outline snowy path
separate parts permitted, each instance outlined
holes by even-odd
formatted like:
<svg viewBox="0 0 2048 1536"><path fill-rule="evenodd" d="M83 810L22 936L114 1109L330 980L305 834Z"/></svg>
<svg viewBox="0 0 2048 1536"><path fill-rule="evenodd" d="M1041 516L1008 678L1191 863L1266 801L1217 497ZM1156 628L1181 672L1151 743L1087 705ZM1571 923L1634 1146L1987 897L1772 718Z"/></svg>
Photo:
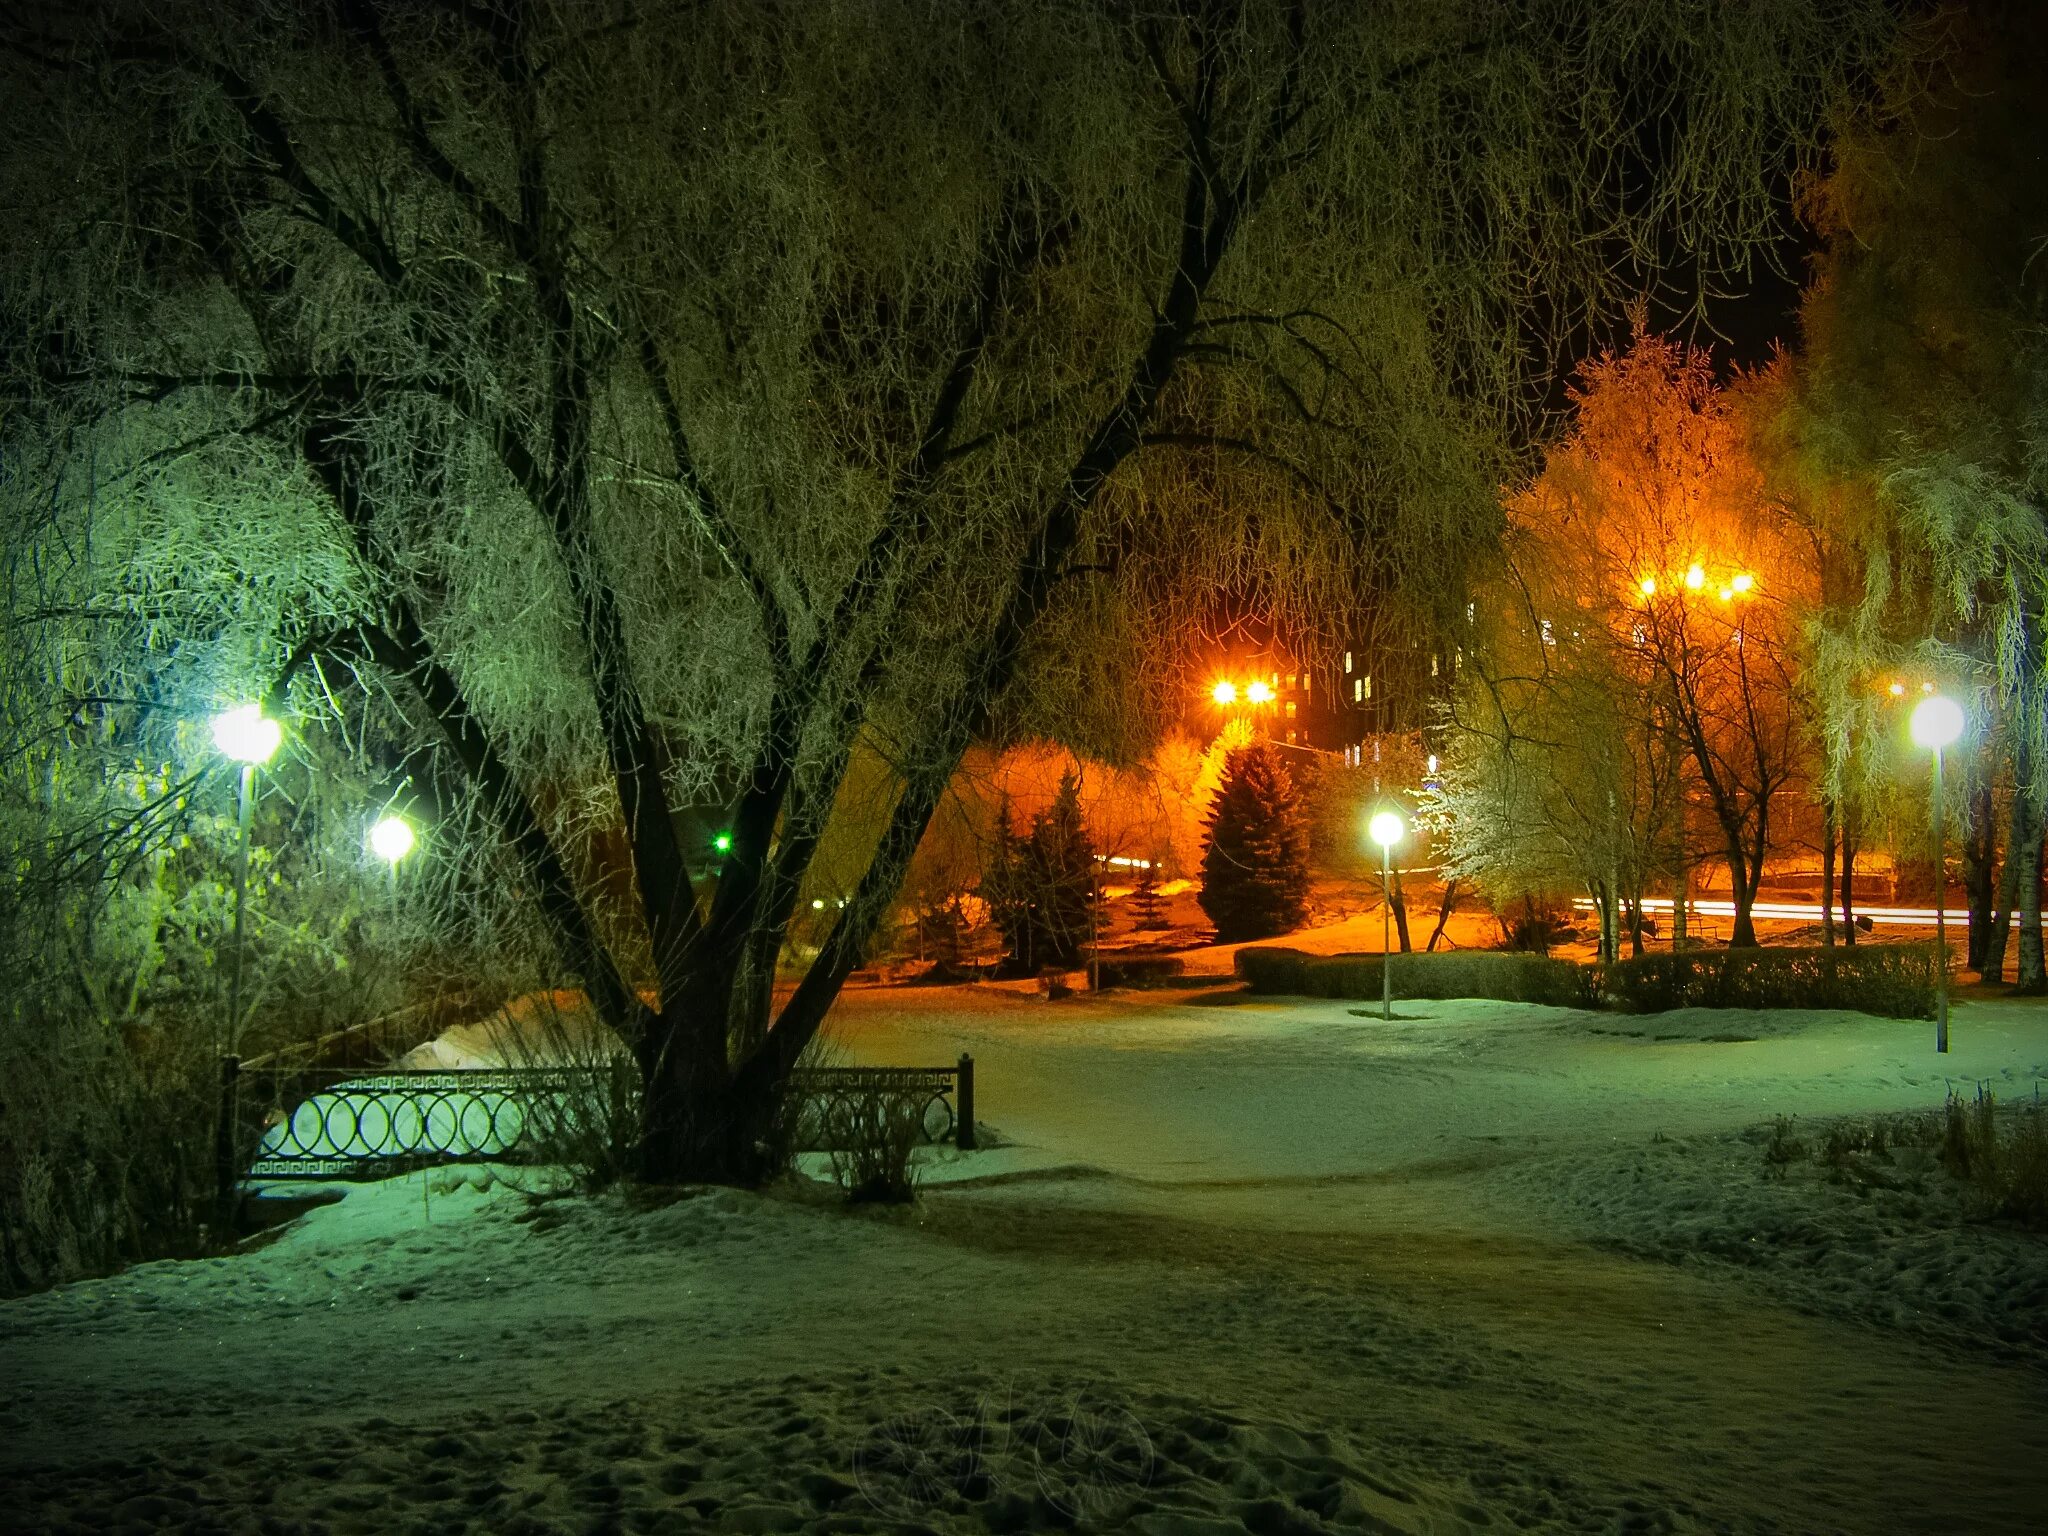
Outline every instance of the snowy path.
<svg viewBox="0 0 2048 1536"><path fill-rule="evenodd" d="M839 1030L851 1057L914 1063L976 1053L983 1119L1024 1145L952 1162L947 1176L1011 1169L1010 1180L934 1186L913 1213L847 1213L828 1201L708 1193L637 1211L617 1199L528 1202L479 1172L415 1176L360 1190L242 1259L161 1265L0 1306L0 1474L17 1480L0 1529L433 1531L1130 1530L1151 1533L1610 1531L2015 1531L2037 1529L2048 1486L2048 1360L1962 1343L1775 1291L1727 1268L1618 1253L1566 1215L1581 1184L1608 1198L1664 1168L1667 1207L1739 1178L1755 1158L1721 1134L1775 1113L1928 1106L1943 1077L1915 1025L1810 1017L1619 1022L1695 1037L1663 1042L1587 1034L1618 1022L1503 1005L1456 1005L1458 1018L1379 1027L1328 1004L1209 1005L1171 996L1040 1004L964 991L852 995ZM2048 1057L2048 1013L1969 1007L1946 1071L2019 1085Z"/></svg>

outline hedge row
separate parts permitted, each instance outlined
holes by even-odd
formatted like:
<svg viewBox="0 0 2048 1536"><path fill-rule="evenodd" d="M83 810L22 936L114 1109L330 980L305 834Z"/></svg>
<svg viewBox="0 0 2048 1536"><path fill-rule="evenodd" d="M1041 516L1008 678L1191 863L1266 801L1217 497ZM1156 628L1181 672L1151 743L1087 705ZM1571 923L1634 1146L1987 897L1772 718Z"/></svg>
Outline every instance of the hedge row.
<svg viewBox="0 0 2048 1536"><path fill-rule="evenodd" d="M1478 998L1646 1013L1685 1007L1847 1009L1888 1017L1924 1018L1933 1015L1936 963L1932 945L1860 945L1855 947L1700 950L1651 955L1601 968L1538 955L1491 951L1393 955L1391 988L1400 997L1423 999ZM1371 1000L1381 995L1383 957L1377 954L1317 956L1279 946L1239 949L1235 969L1254 993Z"/></svg>
<svg viewBox="0 0 2048 1536"><path fill-rule="evenodd" d="M1535 954L1492 951L1456 951L1436 954L1414 953L1392 955L1392 990L1400 997L1429 999L1482 998L1585 1008L1597 1007L1596 976L1588 967ZM1236 953L1235 972L1258 993L1282 993L1333 998L1378 998L1382 992L1382 956L1376 953L1316 956L1285 948L1243 948Z"/></svg>
<svg viewBox="0 0 2048 1536"><path fill-rule="evenodd" d="M1178 956L1154 954L1106 954L1098 957L1096 962L1099 984L1103 987L1145 988L1173 985L1183 977L1184 963Z"/></svg>
<svg viewBox="0 0 2048 1536"><path fill-rule="evenodd" d="M1937 966L1935 946L1920 944L1862 944L1855 946L1684 951L1625 960L1604 968L1603 991L1610 1006L1626 1012L1651 1013L1686 1007L1743 1008L1849 1009L1886 1017L1929 1018L1934 1012Z"/></svg>

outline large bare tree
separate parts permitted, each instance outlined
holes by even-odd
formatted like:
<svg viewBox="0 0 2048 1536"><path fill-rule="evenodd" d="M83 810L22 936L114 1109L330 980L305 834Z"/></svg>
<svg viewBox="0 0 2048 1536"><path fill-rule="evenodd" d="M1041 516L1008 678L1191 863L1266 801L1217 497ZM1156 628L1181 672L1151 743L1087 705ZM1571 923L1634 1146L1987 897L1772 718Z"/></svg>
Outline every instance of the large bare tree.
<svg viewBox="0 0 2048 1536"><path fill-rule="evenodd" d="M1818 159L1828 118L1892 45L1892 8L1878 0L1608 0L1382 7L1264 0L882 0L843 6L664 0L358 0L110 4L16 8L0 27L9 488L21 548L92 549L76 580L132 616L131 672L177 646L191 709L255 688L302 709L355 707L317 682L343 663L439 737L480 790L565 961L639 1054L648 1176L751 1177L764 1108L870 939L966 746L999 724L1054 725L1096 639L1154 629L1218 581L1257 578L1307 625L1400 606L1426 622L1499 518L1493 491L1553 343L1681 256L1704 284L1740 277L1773 231L1779 181ZM776 1013L769 982L808 868L837 808L856 741L876 749L890 776L859 878L816 960Z"/></svg>

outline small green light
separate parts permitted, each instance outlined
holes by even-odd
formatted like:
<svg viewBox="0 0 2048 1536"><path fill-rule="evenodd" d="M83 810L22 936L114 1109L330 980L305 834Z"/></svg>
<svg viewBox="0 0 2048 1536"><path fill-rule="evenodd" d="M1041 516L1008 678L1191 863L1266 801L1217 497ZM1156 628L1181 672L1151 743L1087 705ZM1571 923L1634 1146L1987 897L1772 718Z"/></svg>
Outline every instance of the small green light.
<svg viewBox="0 0 2048 1536"><path fill-rule="evenodd" d="M713 839L715 849L721 853L729 852L731 845L731 837L729 833L719 833Z"/></svg>

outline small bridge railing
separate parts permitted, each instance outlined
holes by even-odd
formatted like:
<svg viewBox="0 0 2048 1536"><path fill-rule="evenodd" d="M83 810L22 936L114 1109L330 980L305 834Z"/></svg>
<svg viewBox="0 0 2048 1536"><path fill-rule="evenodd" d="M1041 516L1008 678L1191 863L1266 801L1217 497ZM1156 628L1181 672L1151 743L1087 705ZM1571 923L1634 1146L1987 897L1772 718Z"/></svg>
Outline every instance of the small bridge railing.
<svg viewBox="0 0 2048 1536"><path fill-rule="evenodd" d="M541 1162L557 1157L564 1139L626 1122L637 1110L640 1087L629 1061L605 1066L403 1070L354 1067L310 1067L222 1058L216 1158L220 1198L228 1202L244 1180L376 1179L422 1166L486 1162ZM952 1141L962 1150L974 1149L974 1063L965 1054L953 1066L799 1069L789 1081L802 1101L795 1130L798 1150L839 1150L826 1144L877 1108L914 1115L926 1143Z"/></svg>

